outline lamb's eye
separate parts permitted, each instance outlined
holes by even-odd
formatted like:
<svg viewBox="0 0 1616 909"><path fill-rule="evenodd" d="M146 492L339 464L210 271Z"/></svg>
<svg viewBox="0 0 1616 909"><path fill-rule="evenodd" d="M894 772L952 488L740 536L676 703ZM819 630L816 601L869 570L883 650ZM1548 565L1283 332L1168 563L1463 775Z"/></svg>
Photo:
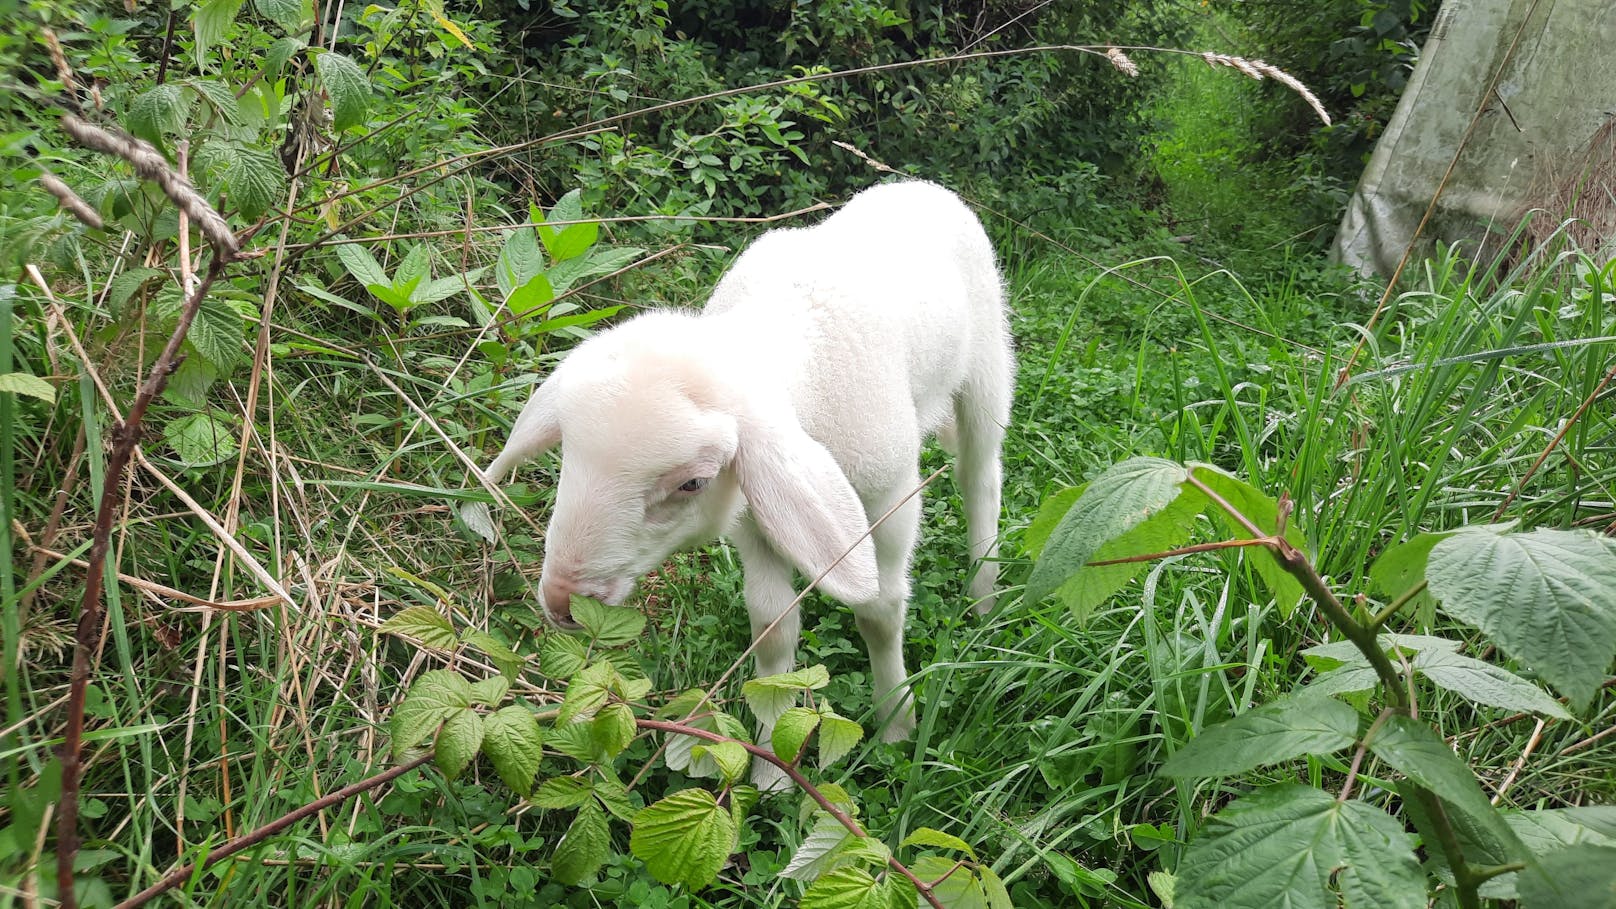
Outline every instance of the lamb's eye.
<svg viewBox="0 0 1616 909"><path fill-rule="evenodd" d="M699 477L690 479L677 488L679 491L685 493L697 493L705 489L710 482L711 478L701 478Z"/></svg>

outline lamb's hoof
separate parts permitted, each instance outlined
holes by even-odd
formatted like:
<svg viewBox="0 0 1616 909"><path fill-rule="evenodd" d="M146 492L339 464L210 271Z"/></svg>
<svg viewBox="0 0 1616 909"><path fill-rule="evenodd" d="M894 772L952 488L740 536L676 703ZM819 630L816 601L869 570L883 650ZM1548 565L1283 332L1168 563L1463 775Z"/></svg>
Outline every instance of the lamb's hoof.
<svg viewBox="0 0 1616 909"><path fill-rule="evenodd" d="M916 728L916 718L912 704L906 704L904 708L889 719L881 729L880 734L881 740L886 743L896 743L911 739Z"/></svg>

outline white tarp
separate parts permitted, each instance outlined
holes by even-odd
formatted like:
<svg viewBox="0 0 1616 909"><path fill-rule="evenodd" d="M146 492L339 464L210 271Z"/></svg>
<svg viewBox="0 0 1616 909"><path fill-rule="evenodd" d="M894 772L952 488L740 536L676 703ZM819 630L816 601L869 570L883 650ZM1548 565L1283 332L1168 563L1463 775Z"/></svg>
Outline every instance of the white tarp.
<svg viewBox="0 0 1616 909"><path fill-rule="evenodd" d="M1422 241L1482 243L1488 234L1509 233L1528 209L1553 204L1552 190L1588 170L1590 153L1608 164L1611 153L1610 131L1600 131L1616 113L1616 3L1611 0L1448 0L1441 10L1410 81L1342 219L1331 257L1366 272L1389 276L1397 266L1500 65L1504 71L1444 190ZM1616 208L1616 185L1579 186L1581 196ZM1613 240L1609 221L1594 225L1604 246ZM1554 210L1549 216L1557 220L1568 213Z"/></svg>

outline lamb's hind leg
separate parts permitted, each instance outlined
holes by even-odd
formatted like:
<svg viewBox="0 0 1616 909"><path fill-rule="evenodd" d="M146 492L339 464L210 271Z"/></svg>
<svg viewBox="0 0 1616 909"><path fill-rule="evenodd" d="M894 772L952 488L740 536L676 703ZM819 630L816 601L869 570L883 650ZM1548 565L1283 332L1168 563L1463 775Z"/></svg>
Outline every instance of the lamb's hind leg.
<svg viewBox="0 0 1616 909"><path fill-rule="evenodd" d="M879 597L871 603L852 605L857 625L869 652L872 669L875 708L884 741L893 742L909 738L916 725L913 698L907 684L908 675L903 656L903 636L910 590L910 560L918 535L921 507L920 493L916 493L888 516L872 533L879 569ZM895 489L887 501L871 513L872 520L880 517L920 485L916 475Z"/></svg>
<svg viewBox="0 0 1616 909"><path fill-rule="evenodd" d="M956 477L965 507L971 555L976 567L969 589L978 614L986 614L995 606L998 569L997 563L1002 480L1001 447L1009 410L1008 378L1003 383L995 382L968 386L955 400L955 419L957 455Z"/></svg>

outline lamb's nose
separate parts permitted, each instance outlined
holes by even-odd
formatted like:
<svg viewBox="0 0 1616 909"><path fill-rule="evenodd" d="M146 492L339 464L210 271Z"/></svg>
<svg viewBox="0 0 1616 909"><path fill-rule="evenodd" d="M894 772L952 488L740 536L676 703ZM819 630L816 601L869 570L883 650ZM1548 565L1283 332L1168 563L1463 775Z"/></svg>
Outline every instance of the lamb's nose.
<svg viewBox="0 0 1616 909"><path fill-rule="evenodd" d="M562 627L577 627L572 618L570 607L570 597L579 591L577 583L567 578L556 576L546 576L541 583L543 606L551 621Z"/></svg>

